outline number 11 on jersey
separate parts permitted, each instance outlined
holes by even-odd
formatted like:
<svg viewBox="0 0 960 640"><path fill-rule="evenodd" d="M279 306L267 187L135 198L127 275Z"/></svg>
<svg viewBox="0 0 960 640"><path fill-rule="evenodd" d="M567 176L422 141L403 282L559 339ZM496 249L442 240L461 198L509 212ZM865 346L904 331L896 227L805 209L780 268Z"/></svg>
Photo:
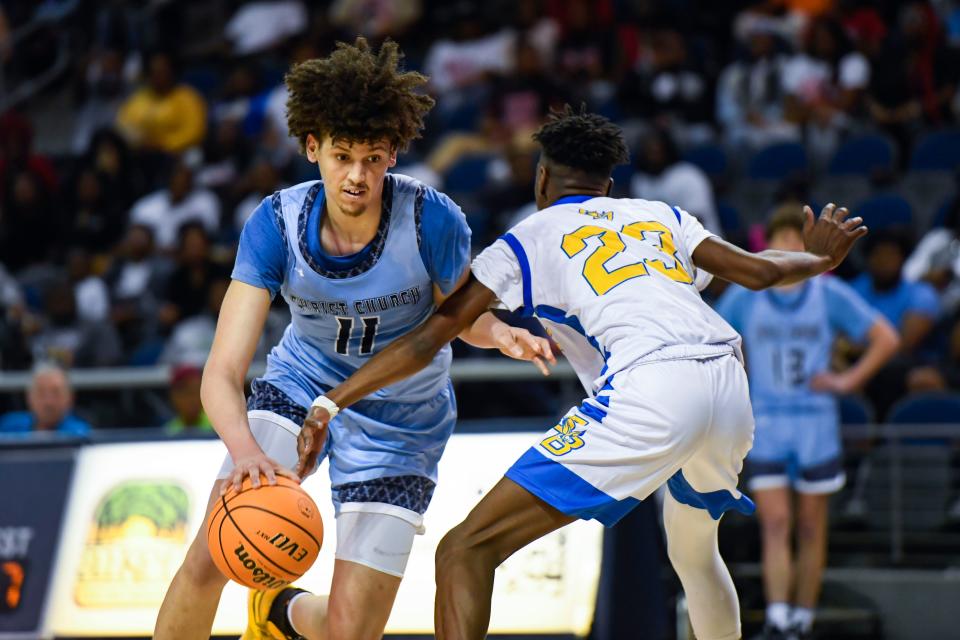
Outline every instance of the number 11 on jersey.
<svg viewBox="0 0 960 640"><path fill-rule="evenodd" d="M363 330L361 342L359 351L359 355L368 355L372 353L375 342L376 334L380 320L379 316L362 317ZM349 341L353 330L354 320L352 317L336 317L339 326L335 348L336 352L341 355L349 355Z"/></svg>

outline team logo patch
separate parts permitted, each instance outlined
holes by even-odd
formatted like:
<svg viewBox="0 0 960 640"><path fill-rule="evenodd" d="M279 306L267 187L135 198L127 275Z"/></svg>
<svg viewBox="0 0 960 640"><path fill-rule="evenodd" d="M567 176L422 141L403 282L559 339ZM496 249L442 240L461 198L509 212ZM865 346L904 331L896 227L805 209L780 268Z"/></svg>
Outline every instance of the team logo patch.
<svg viewBox="0 0 960 640"><path fill-rule="evenodd" d="M540 444L549 454L556 456L562 456L573 450L581 448L585 443L582 437L585 433L586 420L578 415L572 414L562 419L560 423L553 427L555 432L542 440Z"/></svg>

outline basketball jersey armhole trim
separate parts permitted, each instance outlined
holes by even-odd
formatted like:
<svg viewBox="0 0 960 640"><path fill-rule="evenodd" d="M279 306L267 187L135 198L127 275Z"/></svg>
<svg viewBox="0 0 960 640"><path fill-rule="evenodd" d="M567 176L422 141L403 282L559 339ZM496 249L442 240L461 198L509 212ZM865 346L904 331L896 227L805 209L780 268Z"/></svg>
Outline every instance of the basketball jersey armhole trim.
<svg viewBox="0 0 960 640"><path fill-rule="evenodd" d="M322 277L335 280L351 278L364 274L376 265L383 251L389 231L393 200L394 186L392 178L388 173L385 177L381 199L381 218L375 235L369 246L371 251L364 261L348 269L340 270L325 269L315 258L310 250L307 238L309 221L314 204L323 186L323 182L318 182L309 189L303 201L299 215L297 237L299 250L304 260L313 271Z"/></svg>
<svg viewBox="0 0 960 640"><path fill-rule="evenodd" d="M524 248L518 239L512 233L505 233L501 237L511 249L517 258L520 267L522 280L523 300L523 316L531 316L534 312L534 307L532 299L532 287L530 266Z"/></svg>
<svg viewBox="0 0 960 640"><path fill-rule="evenodd" d="M671 207L677 219L678 223L682 225L681 213L677 206L673 206Z"/></svg>

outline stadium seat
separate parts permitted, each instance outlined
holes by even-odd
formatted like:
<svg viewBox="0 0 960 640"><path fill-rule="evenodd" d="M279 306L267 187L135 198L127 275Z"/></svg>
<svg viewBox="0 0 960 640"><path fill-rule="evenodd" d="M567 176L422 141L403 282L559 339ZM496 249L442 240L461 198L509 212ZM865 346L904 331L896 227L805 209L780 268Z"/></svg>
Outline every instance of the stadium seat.
<svg viewBox="0 0 960 640"><path fill-rule="evenodd" d="M898 424L945 424L960 423L960 394L952 393L926 393L906 398L894 405L890 412L888 422Z"/></svg>
<svg viewBox="0 0 960 640"><path fill-rule="evenodd" d="M720 145L712 144L705 144L690 149L683 153L683 160L691 163L697 166L714 182L724 177L727 171L728 164L728 160L726 152Z"/></svg>
<svg viewBox="0 0 960 640"><path fill-rule="evenodd" d="M839 397L839 408L840 420L842 425L860 425L871 424L875 422L875 412L872 406L867 399L859 396L844 395Z"/></svg>
<svg viewBox="0 0 960 640"><path fill-rule="evenodd" d="M948 131L935 131L922 136L915 144L909 165L911 171L953 171L960 166L960 130L950 130Z"/></svg>
<svg viewBox="0 0 960 640"><path fill-rule="evenodd" d="M615 197L630 197L631 181L635 171L634 160L632 156L630 162L626 164L616 166L613 170L612 175L614 182L612 194Z"/></svg>
<svg viewBox="0 0 960 640"><path fill-rule="evenodd" d="M930 225L932 227L943 227L945 223L950 210L956 202L957 196L953 195L945 200L936 210Z"/></svg>
<svg viewBox="0 0 960 640"><path fill-rule="evenodd" d="M740 231L742 226L738 210L732 205L724 201L717 201L716 206L717 212L722 229L727 235L734 234Z"/></svg>
<svg viewBox="0 0 960 640"><path fill-rule="evenodd" d="M769 146L757 152L749 161L747 174L749 178L756 180L766 180L779 181L799 172L805 171L807 167L807 159L806 152L803 146L797 143L785 142Z"/></svg>
<svg viewBox="0 0 960 640"><path fill-rule="evenodd" d="M480 106L477 101L471 100L465 100L446 115L444 125L448 131L478 131L480 120Z"/></svg>
<svg viewBox="0 0 960 640"><path fill-rule="evenodd" d="M480 189L486 184L488 168L493 156L489 154L473 154L464 156L451 167L444 178L444 190L448 192L474 192Z"/></svg>
<svg viewBox="0 0 960 640"><path fill-rule="evenodd" d="M885 136L874 134L869 134L864 136L854 137L844 142L836 151L828 164L827 174L837 176L850 176L854 175L869 176L874 170L892 170L894 166L894 146Z"/></svg>
<svg viewBox="0 0 960 640"><path fill-rule="evenodd" d="M870 198L862 202L853 209L854 214L863 217L865 225L874 230L896 226L910 227L913 223L912 209L908 201L897 194L881 194Z"/></svg>

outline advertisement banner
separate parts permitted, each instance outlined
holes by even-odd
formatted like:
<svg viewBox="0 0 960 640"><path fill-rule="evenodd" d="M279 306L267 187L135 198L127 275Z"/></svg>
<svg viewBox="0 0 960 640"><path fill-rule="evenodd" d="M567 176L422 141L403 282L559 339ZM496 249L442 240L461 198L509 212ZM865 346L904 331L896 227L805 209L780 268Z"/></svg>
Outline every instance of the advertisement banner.
<svg viewBox="0 0 960 640"><path fill-rule="evenodd" d="M98 445L84 449L79 455L52 594L48 630L51 635L77 637L150 636L165 591L203 519L211 485L226 452L219 440ZM601 559L602 527L594 522L578 522L540 540L508 559L497 571L490 633L546 633L585 636L592 620ZM416 538L407 569L387 629L388 633L433 634L434 552L442 535L461 521L481 497L502 477L504 471L536 438L535 434L455 434L441 462L439 483L425 520L426 533ZM325 538L315 566L295 584L319 594L327 594L332 577L336 532L326 464L303 484L319 506L325 526ZM246 619L246 589L231 582L224 591L214 626L214 634L240 634Z"/></svg>
<svg viewBox="0 0 960 640"><path fill-rule="evenodd" d="M0 639L35 636L40 628L54 561L53 552L56 548L70 482L75 453L73 448L37 449L0 449L0 532Z"/></svg>

